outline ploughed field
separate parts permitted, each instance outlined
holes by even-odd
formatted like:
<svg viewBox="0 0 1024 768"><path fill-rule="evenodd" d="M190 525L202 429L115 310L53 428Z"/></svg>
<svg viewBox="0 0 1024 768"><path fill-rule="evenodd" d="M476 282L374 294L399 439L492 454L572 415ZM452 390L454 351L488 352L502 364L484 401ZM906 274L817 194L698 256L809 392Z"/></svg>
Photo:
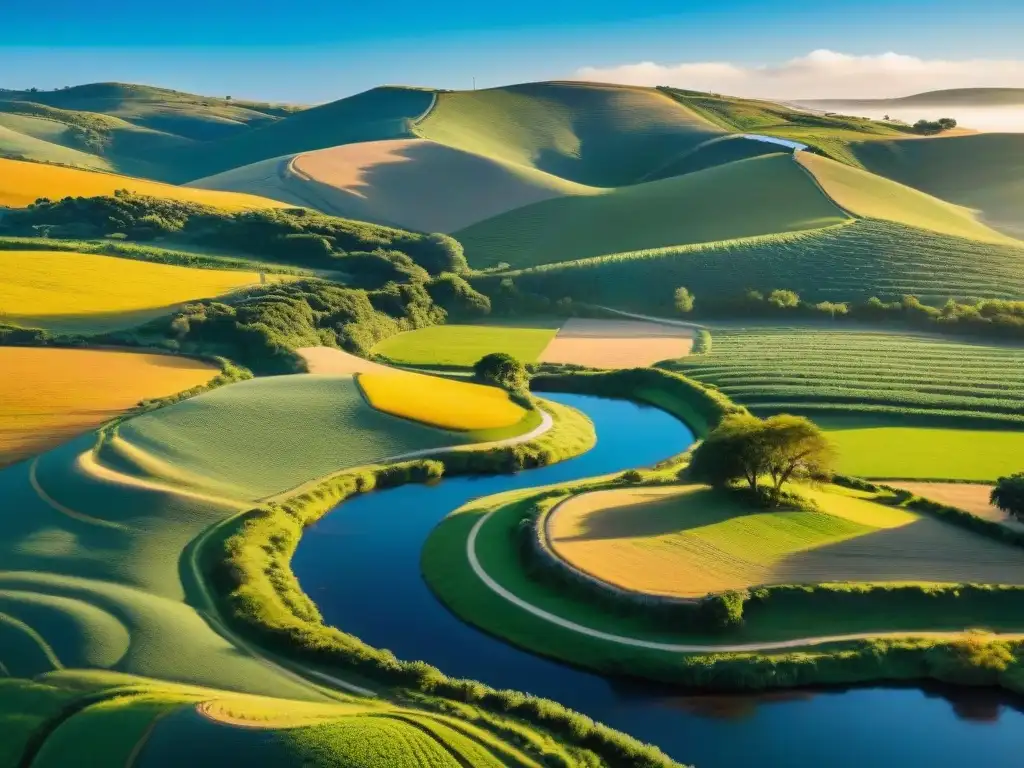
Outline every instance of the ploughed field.
<svg viewBox="0 0 1024 768"><path fill-rule="evenodd" d="M141 400L163 397L207 382L218 372L214 366L193 359L155 354L76 349L0 347L0 466L37 453L91 429L133 408Z"/></svg>
<svg viewBox="0 0 1024 768"><path fill-rule="evenodd" d="M100 255L60 251L0 251L0 322L67 332L97 333L138 324L169 312L171 307L186 301L216 296L232 290L261 284L260 274L253 272L189 268Z"/></svg>
<svg viewBox="0 0 1024 768"><path fill-rule="evenodd" d="M638 490L620 489L581 494L561 503L548 521L548 537L556 553L577 568L615 586L640 592L679 597L698 597L710 593L770 584L809 584L829 582L922 582L1024 584L1024 552L928 517L864 500L841 492L801 489L801 493L818 504L821 511L789 510L772 511L749 508L736 496L699 485Z"/></svg>

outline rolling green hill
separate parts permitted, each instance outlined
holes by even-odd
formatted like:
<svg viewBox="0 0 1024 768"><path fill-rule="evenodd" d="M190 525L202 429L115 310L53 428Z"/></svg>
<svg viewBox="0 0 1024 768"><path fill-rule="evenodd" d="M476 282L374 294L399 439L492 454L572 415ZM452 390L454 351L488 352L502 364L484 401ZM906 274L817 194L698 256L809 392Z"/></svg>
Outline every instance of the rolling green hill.
<svg viewBox="0 0 1024 768"><path fill-rule="evenodd" d="M580 83L551 82L526 84L486 90L438 94L437 104L416 127L417 134L433 141L500 160L537 169L584 185L611 187L637 182L664 165L666 161L723 132L718 128L654 89Z"/></svg>
<svg viewBox="0 0 1024 768"><path fill-rule="evenodd" d="M975 219L971 211L942 201L927 194L877 175L806 152L795 154L798 162L812 174L831 198L846 210L859 217L889 221L945 235L988 243L1015 245L1024 245L1018 241L996 232Z"/></svg>
<svg viewBox="0 0 1024 768"><path fill-rule="evenodd" d="M507 273L520 289L540 293L554 300L567 297L645 313L672 312L672 293L677 286L687 286L698 297L736 297L749 287L766 292L780 287L795 290L806 300L861 301L873 296L895 300L907 293L940 302L951 296L976 296L1024 300L1024 248L985 243L935 234L889 222L863 219L841 227L785 235L639 251ZM475 281L484 291L501 277L483 277Z"/></svg>
<svg viewBox="0 0 1024 768"><path fill-rule="evenodd" d="M598 194L557 198L527 206L486 220L454 234L464 244L471 267L490 267L505 261L517 269L623 252L816 229L844 223L849 218L829 201L788 155L780 153L736 162L677 177L603 191Z"/></svg>
<svg viewBox="0 0 1024 768"><path fill-rule="evenodd" d="M854 143L851 148L860 163L868 170L953 203L977 210L985 222L1005 233L1024 239L1024 134L978 134L935 139Z"/></svg>

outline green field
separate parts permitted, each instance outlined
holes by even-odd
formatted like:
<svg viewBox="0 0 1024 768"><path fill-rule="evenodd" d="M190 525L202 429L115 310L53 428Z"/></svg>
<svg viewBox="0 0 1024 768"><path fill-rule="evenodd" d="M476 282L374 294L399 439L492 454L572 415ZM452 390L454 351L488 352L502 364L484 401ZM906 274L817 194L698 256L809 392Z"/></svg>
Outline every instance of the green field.
<svg viewBox="0 0 1024 768"><path fill-rule="evenodd" d="M988 420L997 425L1024 424L1024 385L1018 373L1024 361L1024 348L930 336L855 330L833 331L825 324L789 327L768 325L714 330L712 354L678 360L671 366L680 372L721 389L729 397L759 412L801 411L823 415L834 413L871 413L960 419L966 428Z"/></svg>
<svg viewBox="0 0 1024 768"><path fill-rule="evenodd" d="M538 292L554 300L567 297L650 314L669 314L672 310L672 294L676 287L685 285L698 297L738 297L747 287L767 292L779 287L795 290L806 300L856 301L876 296L887 300L909 294L941 303L951 296L977 296L1024 299L1024 248L979 242L943 236L889 222L860 220L844 226L816 231L722 243L710 243L621 254L509 273L521 289ZM499 281L497 277L477 279L481 285Z"/></svg>
<svg viewBox="0 0 1024 768"><path fill-rule="evenodd" d="M629 251L817 229L847 222L848 218L823 195L786 153L733 162L688 175L611 190L601 195L557 198L537 203L491 218L454 234L464 245L471 266L488 267L504 262L517 269ZM770 186L776 191L766 200L764 190Z"/></svg>
<svg viewBox="0 0 1024 768"><path fill-rule="evenodd" d="M374 347L371 352L400 364L427 365L472 366L482 357L493 352L505 352L525 363L535 362L557 332L561 321L554 320L547 323L541 321L529 327L514 325L465 325L457 324L428 327L392 336Z"/></svg>
<svg viewBox="0 0 1024 768"><path fill-rule="evenodd" d="M634 183L650 175L672 158L723 132L718 128L654 89L623 86L556 82L526 84L493 89L438 94L437 106L416 126L416 133L433 141L498 159L535 168L575 182L604 188Z"/></svg>
<svg viewBox="0 0 1024 768"><path fill-rule="evenodd" d="M870 478L950 479L993 482L1000 477L1024 470L1024 430L989 430L902 426L890 419L870 417L841 417L825 416L816 419L827 431L839 454L839 470L845 474Z"/></svg>
<svg viewBox="0 0 1024 768"><path fill-rule="evenodd" d="M135 419L120 429L120 438L164 466L170 466L203 488L235 498L256 499L278 493L343 468L372 463L402 453L474 442L473 434L438 430L383 414L368 406L350 376L297 376L249 380L213 391Z"/></svg>

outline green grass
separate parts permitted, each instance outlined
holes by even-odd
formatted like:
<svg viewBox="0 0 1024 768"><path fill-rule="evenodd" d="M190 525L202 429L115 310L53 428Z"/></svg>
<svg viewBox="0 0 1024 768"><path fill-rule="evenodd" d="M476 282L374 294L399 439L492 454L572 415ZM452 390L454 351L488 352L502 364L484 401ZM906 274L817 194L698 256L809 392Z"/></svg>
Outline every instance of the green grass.
<svg viewBox="0 0 1024 768"><path fill-rule="evenodd" d="M580 183L604 188L634 183L646 177L674 157L721 133L719 129L654 89L582 83L535 83L490 89L439 94L437 105L416 127L416 133L433 141L520 165L531 167Z"/></svg>
<svg viewBox="0 0 1024 768"><path fill-rule="evenodd" d="M832 204L787 154L775 154L731 163L682 176L611 190L599 195L557 198L529 205L472 225L454 234L464 245L471 267L488 267L504 262L522 268L631 251L816 229L846 222L848 217ZM773 189L766 198L765 189Z"/></svg>
<svg viewBox="0 0 1024 768"><path fill-rule="evenodd" d="M813 175L832 199L846 210L860 217L884 220L941 234L989 243L1017 245L1022 244L997 232L978 221L971 212L880 176L805 152L796 155L799 163Z"/></svg>
<svg viewBox="0 0 1024 768"><path fill-rule="evenodd" d="M930 139L856 143L851 148L861 164L871 171L953 203L980 211L983 220L997 229L1019 238L1024 237L1024 216L1020 213L1024 207L1024 134L998 134L994 133Z"/></svg>
<svg viewBox="0 0 1024 768"><path fill-rule="evenodd" d="M472 366L482 357L493 352L502 352L512 355L524 363L535 362L557 331L561 322L554 320L546 323L541 320L536 327L524 327L517 325L462 325L456 324L432 326L392 336L376 345L371 351L401 364L416 365Z"/></svg>
<svg viewBox="0 0 1024 768"><path fill-rule="evenodd" d="M777 287L795 290L806 300L858 301L874 296L889 300L909 293L940 304L949 297L978 296L1019 300L1024 298L1024 248L984 243L944 236L883 221L859 220L846 226L789 235L634 252L510 273L519 289L541 293L553 299L565 297L653 314L671 314L673 290L680 285L687 286L697 297L738 297L747 287L769 292ZM478 283L498 282L499 277L477 278Z"/></svg>
<svg viewBox="0 0 1024 768"><path fill-rule="evenodd" d="M941 338L856 330L834 331L824 324L795 327L765 326L712 331L713 347L711 354L682 359L671 364L673 369L718 388L734 400L760 412L805 411L816 414L876 412L886 414L959 419L965 427L976 426L978 421L1024 425L1024 384L1017 373L1024 362L1024 348Z"/></svg>
<svg viewBox="0 0 1024 768"><path fill-rule="evenodd" d="M362 398L351 376L297 376L251 380L213 391L134 419L119 430L122 439L185 474L194 476L198 485L233 497L254 499L272 495L341 469L370 463L407 452L474 442L470 433L451 433L395 418L372 409Z"/></svg>
<svg viewBox="0 0 1024 768"><path fill-rule="evenodd" d="M994 481L999 477L1024 470L1024 431L964 429L931 427L901 426L896 420L876 417L849 417L825 416L816 419L827 431L839 454L838 470L845 474L870 478L904 478Z"/></svg>

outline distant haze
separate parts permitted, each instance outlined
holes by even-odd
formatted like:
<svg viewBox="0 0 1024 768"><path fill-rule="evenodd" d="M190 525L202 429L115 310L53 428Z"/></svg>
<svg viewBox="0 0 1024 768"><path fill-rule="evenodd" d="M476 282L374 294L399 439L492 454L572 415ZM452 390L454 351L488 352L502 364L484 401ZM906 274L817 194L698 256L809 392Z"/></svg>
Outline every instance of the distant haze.
<svg viewBox="0 0 1024 768"><path fill-rule="evenodd" d="M807 104L817 109L825 110L843 114L880 119L887 115L893 119L913 124L919 120L936 120L942 117L950 117L957 120L959 127L973 129L984 132L1024 132L1024 106L996 107L962 107L954 104L943 106L928 105L920 107L872 105L868 106L861 103L830 102L826 104Z"/></svg>

